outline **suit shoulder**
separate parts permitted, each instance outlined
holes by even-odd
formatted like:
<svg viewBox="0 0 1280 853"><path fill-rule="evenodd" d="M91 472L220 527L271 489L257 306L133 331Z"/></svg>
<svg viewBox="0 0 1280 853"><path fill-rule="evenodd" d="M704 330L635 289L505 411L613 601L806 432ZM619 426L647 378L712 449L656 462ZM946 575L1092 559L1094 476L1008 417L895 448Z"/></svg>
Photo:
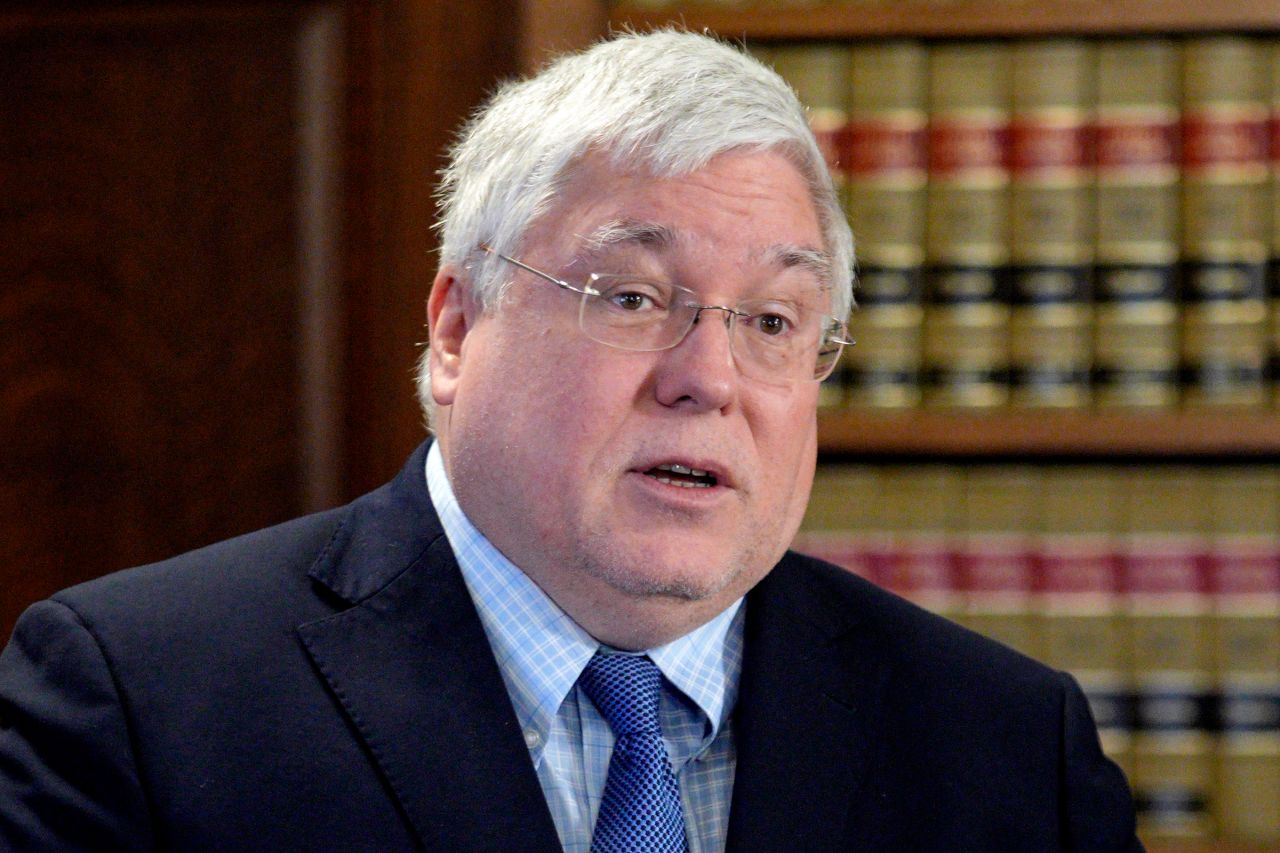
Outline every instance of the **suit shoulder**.
<svg viewBox="0 0 1280 853"><path fill-rule="evenodd" d="M169 621L199 622L224 618L236 611L244 612L297 599L300 593L310 587L306 571L325 550L339 528L347 509L343 507L287 521L281 524L222 541L158 562L120 571L68 588L51 596L53 600L72 609L87 625L118 622L140 627L144 622L155 627Z"/></svg>
<svg viewBox="0 0 1280 853"><path fill-rule="evenodd" d="M1029 682L1042 685L1060 685L1061 675L1041 662L913 603L890 591L831 563L799 553L789 553L778 569L790 574L789 585L804 590L805 606L826 614L825 618L840 625L873 632L904 666L910 669L926 670L941 677L950 674L1006 686Z"/></svg>

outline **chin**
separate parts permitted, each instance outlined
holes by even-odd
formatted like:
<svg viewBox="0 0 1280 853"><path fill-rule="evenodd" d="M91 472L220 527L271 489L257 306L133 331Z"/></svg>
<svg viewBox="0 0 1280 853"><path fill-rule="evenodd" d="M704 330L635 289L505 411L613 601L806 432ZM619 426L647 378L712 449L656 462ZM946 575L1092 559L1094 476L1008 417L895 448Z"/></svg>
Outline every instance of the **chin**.
<svg viewBox="0 0 1280 853"><path fill-rule="evenodd" d="M629 596L649 598L665 598L691 602L701 602L723 595L727 589L737 587L744 573L750 571L756 562L756 555L735 550L732 554L713 554L702 548L694 559L689 558L690 549L680 549L682 553L670 553L674 543L664 542L665 547L627 548L607 539L604 549L593 549L581 567L584 572L599 579L614 589Z"/></svg>

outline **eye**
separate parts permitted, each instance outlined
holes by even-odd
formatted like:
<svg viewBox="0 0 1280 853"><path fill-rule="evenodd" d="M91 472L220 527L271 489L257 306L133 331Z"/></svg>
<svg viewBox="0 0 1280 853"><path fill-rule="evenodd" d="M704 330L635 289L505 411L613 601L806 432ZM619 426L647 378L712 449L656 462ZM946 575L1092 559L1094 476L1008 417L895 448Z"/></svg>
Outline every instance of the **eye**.
<svg viewBox="0 0 1280 853"><path fill-rule="evenodd" d="M644 313L666 310L671 302L671 291L659 283L635 279L608 280L602 276L597 279L596 284L600 298L610 307L623 313Z"/></svg>
<svg viewBox="0 0 1280 853"><path fill-rule="evenodd" d="M784 335L793 328L793 324L788 318L776 313L762 313L752 317L751 322L756 329L766 335L772 337Z"/></svg>
<svg viewBox="0 0 1280 853"><path fill-rule="evenodd" d="M645 294L633 291L621 291L609 294L608 298L619 308L628 311L638 311L653 307L653 300Z"/></svg>

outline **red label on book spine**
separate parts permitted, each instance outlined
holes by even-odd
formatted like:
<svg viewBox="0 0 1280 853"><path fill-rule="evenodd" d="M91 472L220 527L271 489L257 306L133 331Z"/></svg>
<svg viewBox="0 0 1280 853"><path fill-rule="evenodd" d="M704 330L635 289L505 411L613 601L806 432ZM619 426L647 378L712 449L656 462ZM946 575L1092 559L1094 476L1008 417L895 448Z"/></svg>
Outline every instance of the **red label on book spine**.
<svg viewBox="0 0 1280 853"><path fill-rule="evenodd" d="M1261 110L1236 109L1232 110L1204 110L1186 114L1183 123L1183 168L1194 170L1217 166L1256 166L1268 162L1268 132L1266 116Z"/></svg>
<svg viewBox="0 0 1280 853"><path fill-rule="evenodd" d="M1108 119L1100 119L1095 129L1094 137L1097 167L1102 171L1122 171L1176 168L1179 162L1179 125L1171 119L1161 120L1138 117L1113 117Z"/></svg>
<svg viewBox="0 0 1280 853"><path fill-rule="evenodd" d="M885 568L882 580L885 586L902 595L915 599L954 594L956 589L952 548L950 543L945 537L926 535L904 537L898 541L895 551Z"/></svg>
<svg viewBox="0 0 1280 853"><path fill-rule="evenodd" d="M1119 591L1120 561L1112 543L1104 539L1067 537L1062 539L1052 539L1042 542L1036 558L1036 573L1041 591L1050 594L1113 594Z"/></svg>
<svg viewBox="0 0 1280 853"><path fill-rule="evenodd" d="M1269 147L1271 163L1278 168L1280 168L1280 112L1273 112L1268 121Z"/></svg>
<svg viewBox="0 0 1280 853"><path fill-rule="evenodd" d="M1221 595L1280 595L1280 541L1268 537L1260 539L1225 540L1214 543L1208 555L1207 566L1209 588L1213 593Z"/></svg>
<svg viewBox="0 0 1280 853"><path fill-rule="evenodd" d="M1013 536L1009 537L977 537L969 539L958 552L956 558L957 573L963 589L969 592L982 593L1029 593L1032 589L1033 565L1029 544L1024 537Z"/></svg>
<svg viewBox="0 0 1280 853"><path fill-rule="evenodd" d="M1009 125L1002 121L979 117L945 117L935 119L928 131L928 161L930 174L942 177L962 177L968 174L1007 170Z"/></svg>
<svg viewBox="0 0 1280 853"><path fill-rule="evenodd" d="M1055 172L1081 170L1091 162L1089 136L1086 127L1081 124L1031 118L1018 118L1011 127L1011 167L1016 176L1032 176L1042 172Z"/></svg>
<svg viewBox="0 0 1280 853"><path fill-rule="evenodd" d="M1205 566L1208 559L1197 542L1172 539L1133 542L1129 544L1124 553L1124 587L1129 594L1200 594L1207 591Z"/></svg>
<svg viewBox="0 0 1280 853"><path fill-rule="evenodd" d="M850 175L855 177L908 176L923 174L926 167L925 129L917 124L874 119L870 120L856 120L848 126L846 161Z"/></svg>

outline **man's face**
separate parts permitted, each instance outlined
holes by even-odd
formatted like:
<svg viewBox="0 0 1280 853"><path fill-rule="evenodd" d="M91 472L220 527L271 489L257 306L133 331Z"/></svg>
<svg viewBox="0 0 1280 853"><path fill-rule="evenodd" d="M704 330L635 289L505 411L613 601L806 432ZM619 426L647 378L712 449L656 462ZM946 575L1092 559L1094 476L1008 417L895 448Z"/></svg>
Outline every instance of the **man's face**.
<svg viewBox="0 0 1280 853"><path fill-rule="evenodd" d="M591 340L577 327L578 296L511 266L514 280L500 307L480 314L471 307L451 358L440 358L440 318L433 313L433 391L444 410L439 434L454 488L464 511L486 537L596 638L632 647L668 641L715 615L764 576L790 543L808 499L814 469L817 383L808 379L770 385L743 376L734 363L723 312L705 312L678 347L653 353L619 350ZM580 286L590 273L634 273L677 283L695 291L702 304L729 305L780 291L817 293L824 282L794 257L824 249L818 218L801 174L777 153L725 153L691 176L661 180L611 171L599 158L588 158L566 183L555 207L527 233L519 260ZM715 485L690 488L664 465L711 472Z"/></svg>

